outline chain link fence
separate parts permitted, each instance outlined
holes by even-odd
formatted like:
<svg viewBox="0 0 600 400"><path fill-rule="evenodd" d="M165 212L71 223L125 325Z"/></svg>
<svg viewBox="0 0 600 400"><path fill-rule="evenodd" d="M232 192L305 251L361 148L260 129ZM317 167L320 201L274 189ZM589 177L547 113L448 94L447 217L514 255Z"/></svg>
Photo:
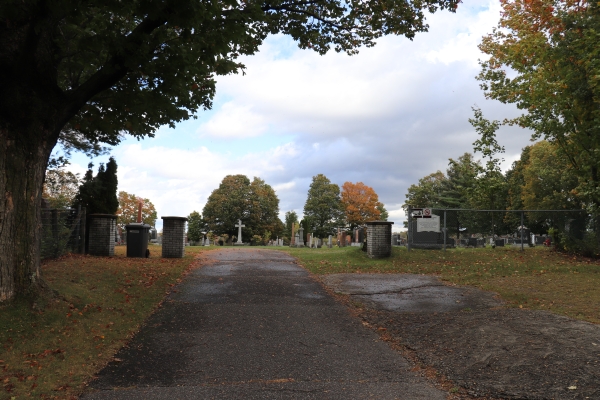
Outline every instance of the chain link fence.
<svg viewBox="0 0 600 400"><path fill-rule="evenodd" d="M41 218L42 223L41 230L41 259L57 258L68 253L78 253L83 254L85 249L85 208L81 209L53 209L43 208Z"/></svg>
<svg viewBox="0 0 600 400"><path fill-rule="evenodd" d="M516 246L521 248L537 246L551 246L561 250L593 257L600 257L599 228L599 220L584 210L503 210L445 209L425 209L409 207L409 247L416 248L481 247Z"/></svg>

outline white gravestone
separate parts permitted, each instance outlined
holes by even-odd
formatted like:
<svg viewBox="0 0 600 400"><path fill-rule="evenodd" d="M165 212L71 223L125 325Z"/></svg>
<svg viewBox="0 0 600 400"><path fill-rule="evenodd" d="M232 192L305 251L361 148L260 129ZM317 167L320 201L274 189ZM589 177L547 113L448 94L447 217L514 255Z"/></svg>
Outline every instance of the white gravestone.
<svg viewBox="0 0 600 400"><path fill-rule="evenodd" d="M417 218L417 232L440 232L440 217L436 215L432 215L431 218Z"/></svg>
<svg viewBox="0 0 600 400"><path fill-rule="evenodd" d="M244 227L246 226L242 224L240 219L238 219L238 224L235 225L235 227L238 227L238 233L237 240L236 244L243 244L242 239L241 241L242 235L242 227Z"/></svg>

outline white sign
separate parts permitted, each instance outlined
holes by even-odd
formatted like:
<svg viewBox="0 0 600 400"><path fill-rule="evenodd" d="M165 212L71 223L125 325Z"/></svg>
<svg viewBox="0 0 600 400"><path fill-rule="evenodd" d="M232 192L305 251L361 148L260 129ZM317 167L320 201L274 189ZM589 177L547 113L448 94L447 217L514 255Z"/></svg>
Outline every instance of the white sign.
<svg viewBox="0 0 600 400"><path fill-rule="evenodd" d="M412 212L412 217L418 218L423 216L423 210L421 209L413 209Z"/></svg>
<svg viewBox="0 0 600 400"><path fill-rule="evenodd" d="M423 216L425 217L429 217L433 214L432 213L430 208L427 208L423 209Z"/></svg>
<svg viewBox="0 0 600 400"><path fill-rule="evenodd" d="M417 219L417 232L440 232L440 217L432 214L431 218L423 218Z"/></svg>

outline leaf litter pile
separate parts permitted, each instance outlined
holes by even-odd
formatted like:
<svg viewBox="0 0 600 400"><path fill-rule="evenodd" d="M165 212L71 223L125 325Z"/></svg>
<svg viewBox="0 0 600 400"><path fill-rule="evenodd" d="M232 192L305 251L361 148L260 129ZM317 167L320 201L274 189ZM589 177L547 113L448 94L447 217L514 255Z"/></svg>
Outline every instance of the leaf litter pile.
<svg viewBox="0 0 600 400"><path fill-rule="evenodd" d="M161 247L151 247L151 258L125 258L125 247L116 247L116 257L99 257L72 255L42 263L42 275L50 290L34 300L25 299L0 307L0 399L40 398L45 399L75 399L96 372L113 359L115 352L125 344L139 328L142 323L160 304L166 293L170 292L181 276L194 262L194 256L201 248L186 252L186 257L181 259L160 259Z"/></svg>

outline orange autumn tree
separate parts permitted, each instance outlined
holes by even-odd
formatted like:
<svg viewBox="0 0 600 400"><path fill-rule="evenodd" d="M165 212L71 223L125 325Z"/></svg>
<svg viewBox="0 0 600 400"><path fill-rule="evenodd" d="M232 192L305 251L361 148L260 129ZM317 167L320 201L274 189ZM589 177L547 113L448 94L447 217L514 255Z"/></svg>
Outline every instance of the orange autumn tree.
<svg viewBox="0 0 600 400"><path fill-rule="evenodd" d="M351 229L364 224L366 222L379 220L381 216L381 204L379 201L377 193L370 187L360 182L355 184L351 182L345 182L342 187L341 200L344 207L347 222Z"/></svg>
<svg viewBox="0 0 600 400"><path fill-rule="evenodd" d="M154 227L157 219L157 213L154 205L148 198L142 198L124 191L120 191L118 194L119 207L117 211L118 218L117 223L123 232L125 231L125 226L130 223L134 223L137 221L139 202L141 200L143 201L142 210L142 222Z"/></svg>

